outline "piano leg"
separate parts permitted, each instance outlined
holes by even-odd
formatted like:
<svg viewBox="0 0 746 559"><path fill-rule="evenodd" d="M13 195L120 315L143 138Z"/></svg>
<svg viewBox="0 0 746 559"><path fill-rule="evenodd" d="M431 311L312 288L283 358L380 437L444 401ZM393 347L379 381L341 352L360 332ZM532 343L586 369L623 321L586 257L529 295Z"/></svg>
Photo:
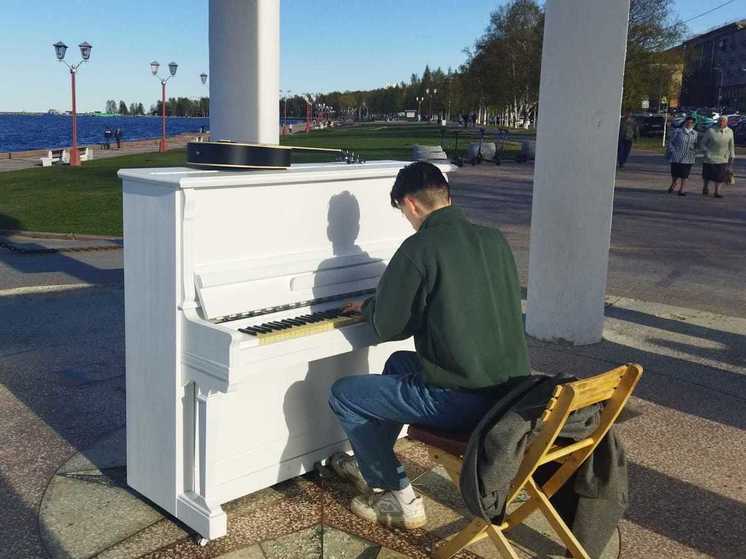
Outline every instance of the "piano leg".
<svg viewBox="0 0 746 559"><path fill-rule="evenodd" d="M194 389L194 427L195 443L193 485L192 490L186 492L178 497L177 516L206 539L211 540L224 536L227 532L227 517L217 499L215 462L217 458L218 431L220 427L220 399L223 394L206 392L195 384Z"/></svg>

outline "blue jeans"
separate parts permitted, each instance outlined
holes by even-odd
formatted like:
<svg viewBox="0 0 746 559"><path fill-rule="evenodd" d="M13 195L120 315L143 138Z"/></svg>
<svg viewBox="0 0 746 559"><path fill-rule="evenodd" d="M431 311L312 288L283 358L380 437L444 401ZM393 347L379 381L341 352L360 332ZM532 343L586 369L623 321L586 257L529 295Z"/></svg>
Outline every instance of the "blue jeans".
<svg viewBox="0 0 746 559"><path fill-rule="evenodd" d="M396 491L407 486L410 480L392 450L404 424L415 424L448 431L467 432L472 430L496 400L495 395L489 391L481 392L443 388L424 384L420 359L415 352L400 351L392 354L387 361L382 374L358 375L341 378L332 385L329 403L348 437L354 451L362 474L370 487Z"/></svg>

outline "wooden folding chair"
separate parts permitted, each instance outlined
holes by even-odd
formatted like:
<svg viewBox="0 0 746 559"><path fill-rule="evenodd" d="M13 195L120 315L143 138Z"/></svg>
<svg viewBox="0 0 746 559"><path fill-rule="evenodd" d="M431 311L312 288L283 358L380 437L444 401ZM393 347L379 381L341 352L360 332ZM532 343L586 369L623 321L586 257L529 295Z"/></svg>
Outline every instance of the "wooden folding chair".
<svg viewBox="0 0 746 559"><path fill-rule="evenodd" d="M643 368L636 364L627 364L596 376L557 386L542 416L542 426L527 449L511 486L506 506L510 504L523 489L528 493L528 499L508 515L500 525L492 524L480 518L475 518L460 532L435 548L433 555L436 559L448 559L464 548L489 536L504 558L519 559L504 533L522 523L536 509L542 513L575 559L591 559L549 500L593 452L618 417L642 374ZM408 436L427 444L430 456L444 467L453 481L458 486L468 436L449 436L418 426L410 426ZM590 436L570 444L559 445L557 439L571 412L601 402L606 402L597 427ZM549 462L557 462L561 464L554 474L540 487L532 477L537 468Z"/></svg>

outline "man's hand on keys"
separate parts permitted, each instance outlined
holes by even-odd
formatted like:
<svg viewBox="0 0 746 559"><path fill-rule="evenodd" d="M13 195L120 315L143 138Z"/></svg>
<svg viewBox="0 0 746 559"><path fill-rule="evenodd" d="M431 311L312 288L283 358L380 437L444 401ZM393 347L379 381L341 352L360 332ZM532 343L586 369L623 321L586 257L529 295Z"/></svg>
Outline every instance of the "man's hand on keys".
<svg viewBox="0 0 746 559"><path fill-rule="evenodd" d="M342 312L344 314L359 314L362 310L363 302L352 302L344 305Z"/></svg>

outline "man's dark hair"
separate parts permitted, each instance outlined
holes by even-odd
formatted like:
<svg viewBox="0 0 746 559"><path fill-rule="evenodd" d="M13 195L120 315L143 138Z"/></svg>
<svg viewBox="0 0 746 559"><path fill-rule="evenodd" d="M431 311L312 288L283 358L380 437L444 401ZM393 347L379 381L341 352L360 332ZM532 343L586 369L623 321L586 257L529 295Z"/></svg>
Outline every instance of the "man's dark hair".
<svg viewBox="0 0 746 559"><path fill-rule="evenodd" d="M410 164L400 170L390 193L391 205L395 208L399 208L400 204L405 196L409 195L414 197L427 207L432 207L441 202L447 202L450 198L450 194L448 182L438 167L428 162L419 161Z"/></svg>

